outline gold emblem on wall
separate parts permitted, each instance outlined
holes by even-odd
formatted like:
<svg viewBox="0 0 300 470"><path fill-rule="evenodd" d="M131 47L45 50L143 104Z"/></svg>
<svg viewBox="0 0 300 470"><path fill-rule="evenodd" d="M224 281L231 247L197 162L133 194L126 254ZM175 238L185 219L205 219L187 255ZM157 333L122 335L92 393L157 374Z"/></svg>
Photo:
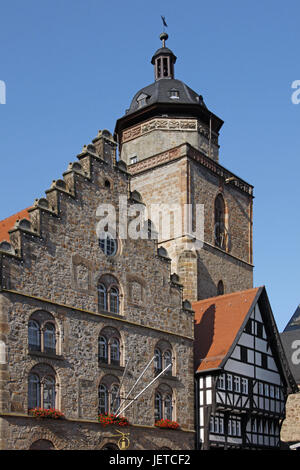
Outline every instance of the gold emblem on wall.
<svg viewBox="0 0 300 470"><path fill-rule="evenodd" d="M116 430L118 433L122 435L121 437L118 435L111 435L111 437L120 437L120 438L117 443L118 446L120 450L124 450L128 449L130 445L130 441L128 437L126 436L129 436L129 433L126 433L126 434L118 430Z"/></svg>

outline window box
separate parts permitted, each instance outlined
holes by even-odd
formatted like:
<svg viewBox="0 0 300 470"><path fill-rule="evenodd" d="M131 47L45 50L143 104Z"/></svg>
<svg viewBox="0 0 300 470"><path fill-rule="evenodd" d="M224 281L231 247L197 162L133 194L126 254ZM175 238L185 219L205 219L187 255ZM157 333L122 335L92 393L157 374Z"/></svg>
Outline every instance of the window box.
<svg viewBox="0 0 300 470"><path fill-rule="evenodd" d="M98 415L98 422L105 427L105 426L110 425L115 425L123 427L125 426L129 426L130 424L126 417L117 416L111 413L102 413Z"/></svg>
<svg viewBox="0 0 300 470"><path fill-rule="evenodd" d="M175 430L179 428L179 424L175 421L173 421L166 419L162 419L160 420L155 422L155 426L161 428L166 429L171 429Z"/></svg>
<svg viewBox="0 0 300 470"><path fill-rule="evenodd" d="M37 418L43 418L58 419L62 419L64 418L64 414L58 410L57 410L53 408L48 409L40 408L29 409L29 414Z"/></svg>

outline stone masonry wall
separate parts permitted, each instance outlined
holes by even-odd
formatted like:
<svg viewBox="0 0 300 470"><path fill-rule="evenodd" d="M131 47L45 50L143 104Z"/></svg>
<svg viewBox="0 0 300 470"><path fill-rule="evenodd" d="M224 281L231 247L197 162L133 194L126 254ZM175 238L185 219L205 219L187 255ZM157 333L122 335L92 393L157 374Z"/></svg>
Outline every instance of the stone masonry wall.
<svg viewBox="0 0 300 470"><path fill-rule="evenodd" d="M286 417L282 424L281 433L281 440L284 442L296 442L294 443L300 442L300 385L299 387L299 393L289 395L287 400L286 407Z"/></svg>
<svg viewBox="0 0 300 470"><path fill-rule="evenodd" d="M214 173L188 156L183 146L172 150L172 159L164 155L153 157L152 166L150 160L144 164L131 166L128 171L133 171L131 188L140 192L147 207L153 204L180 205L184 214L184 204L204 204L204 243L202 249L196 250L196 254L187 256L185 238L177 236L171 221L170 236L159 238L159 242L166 248L172 261L170 268L181 276L181 281L184 286L184 297L192 301L201 299L216 295L218 282L222 280L225 287L225 293L240 290L251 288L253 284L252 265L252 197L231 184L226 184L223 178ZM224 196L226 208L226 225L230 236L226 251L215 246L214 235L214 208L215 198L220 193Z"/></svg>
<svg viewBox="0 0 300 470"><path fill-rule="evenodd" d="M132 424L129 431L132 436L133 448L156 448L164 445L170 448L193 448L194 441L193 312L182 307L182 288L170 279L170 260L158 254L156 241L149 240L120 239L117 230L118 248L116 256L106 256L100 249L96 232L97 210L100 203L112 204L119 216L119 196L124 197L129 206L134 203L128 185L128 176L124 167L115 163L108 136L108 142L100 136L91 148L87 148L78 156L80 164L72 164L61 180L53 183L45 198L36 202L30 214L31 224L21 221L10 234L11 246L0 253L1 290L0 294L1 340L5 343L7 363L1 364L0 401L0 428L2 449L29 449L33 439L50 439L57 448L100 448L105 441L106 434L97 422L98 406L98 385L103 380L121 384L125 364L130 361L121 389L121 397L127 392L154 354L154 347L162 340L166 341L173 355L172 375L159 378L125 414ZM56 406L66 415L64 421L38 420L28 415L28 375L31 370L52 370L56 380ZM28 350L28 322L33 315L52 319L57 333L56 354ZM173 419L179 422L181 431L163 431L154 427L154 392L159 387L172 391L173 407ZM98 363L98 339L101 331L107 327L115 329L121 344L120 365ZM120 310L118 314L99 309L97 286L100 276L111 276L120 288ZM142 389L155 377L153 363L138 385L136 393Z"/></svg>

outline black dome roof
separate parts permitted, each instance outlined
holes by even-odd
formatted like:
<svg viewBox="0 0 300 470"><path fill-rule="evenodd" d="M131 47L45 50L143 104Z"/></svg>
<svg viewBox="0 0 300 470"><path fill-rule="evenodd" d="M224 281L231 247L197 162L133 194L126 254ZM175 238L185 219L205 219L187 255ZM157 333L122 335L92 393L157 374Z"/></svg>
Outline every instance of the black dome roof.
<svg viewBox="0 0 300 470"><path fill-rule="evenodd" d="M201 95L199 95L185 84L185 83L179 80L167 78L158 80L151 84L139 90L134 96L131 102L130 108L126 111L126 115L133 113L139 109L158 103L175 104L196 104L206 108L206 106ZM138 99L140 95L145 95L146 100L142 106L139 102ZM173 93L173 98L171 95L172 91L178 93Z"/></svg>

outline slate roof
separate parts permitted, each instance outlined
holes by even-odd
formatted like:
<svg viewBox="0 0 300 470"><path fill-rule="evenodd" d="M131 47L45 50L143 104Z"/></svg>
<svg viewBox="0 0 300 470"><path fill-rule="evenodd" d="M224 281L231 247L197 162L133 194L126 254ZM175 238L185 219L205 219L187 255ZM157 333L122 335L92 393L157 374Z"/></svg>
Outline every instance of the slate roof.
<svg viewBox="0 0 300 470"><path fill-rule="evenodd" d="M300 348L300 306L298 306L296 310L290 319L280 336L289 364L291 370L296 381L299 386L300 384L300 353L298 352Z"/></svg>
<svg viewBox="0 0 300 470"><path fill-rule="evenodd" d="M147 102L145 107L157 103L189 104L196 104L206 108L203 98L181 81L176 79L167 78L158 80L151 84L139 90L134 96L131 102L130 108L127 110L126 115L130 114L140 109L137 100L138 97L143 93L148 96ZM179 98L170 98L169 93L173 88L179 92Z"/></svg>
<svg viewBox="0 0 300 470"><path fill-rule="evenodd" d="M284 332L300 329L300 305L299 305L294 313L287 324L284 330ZM299 333L299 340L300 338L300 331Z"/></svg>

